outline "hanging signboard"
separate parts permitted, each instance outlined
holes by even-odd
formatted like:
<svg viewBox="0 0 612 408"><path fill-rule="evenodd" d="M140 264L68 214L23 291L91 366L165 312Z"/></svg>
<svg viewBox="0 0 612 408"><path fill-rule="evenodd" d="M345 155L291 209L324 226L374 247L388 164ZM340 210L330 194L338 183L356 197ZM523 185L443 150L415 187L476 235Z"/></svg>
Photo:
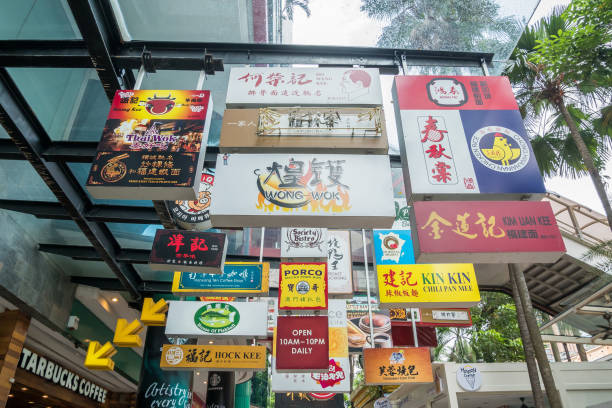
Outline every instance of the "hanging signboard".
<svg viewBox="0 0 612 408"><path fill-rule="evenodd" d="M413 347L415 344L413 331L411 326L402 325L394 322L392 325L392 335L394 347ZM421 347L438 347L437 339L435 327L427 327L417 326L417 333L418 345Z"/></svg>
<svg viewBox="0 0 612 408"><path fill-rule="evenodd" d="M164 344L162 351L162 356L160 362L160 368L167 370L176 370L213 369L217 371L261 371L266 369L266 350L265 346L210 345L184 345Z"/></svg>
<svg viewBox="0 0 612 408"><path fill-rule="evenodd" d="M166 335L171 336L189 337L206 336L223 336L257 338L267 338L267 304L263 302L210 302L188 301L170 301L166 326Z"/></svg>
<svg viewBox="0 0 612 408"><path fill-rule="evenodd" d="M477 391L481 388L482 384L482 377L481 373L476 366L468 364L464 364L466 365L458 366L456 374L457 382L463 390L474 392L472 391Z"/></svg>
<svg viewBox="0 0 612 408"><path fill-rule="evenodd" d="M274 407L277 408L345 408L343 394L333 394L326 398L325 399L319 398L311 393L295 392L289 392L285 393L276 393Z"/></svg>
<svg viewBox="0 0 612 408"><path fill-rule="evenodd" d="M93 197L101 199L112 199L195 200L198 194L202 167L204 159L212 113L212 99L209 91L195 90L117 90L113 99L110 112L85 186Z"/></svg>
<svg viewBox="0 0 612 408"><path fill-rule="evenodd" d="M168 270L181 269L181 271L219 274L223 272L227 249L227 236L223 233L200 232L192 231L157 229L149 259L149 267L154 270Z"/></svg>
<svg viewBox="0 0 612 408"><path fill-rule="evenodd" d="M391 226L395 217L389 159L387 155L339 155L319 154L315 155L293 154L224 154L217 157L216 177L210 213L213 225L219 227L281 227L289 225L296 227L366 228L387 228Z"/></svg>
<svg viewBox="0 0 612 408"><path fill-rule="evenodd" d="M195 200L183 200L167 201L166 205L176 224L185 229L192 230L198 230L200 231L209 229L213 226L210 221L209 209L211 200L212 186L214 182L214 170L210 169L204 169L201 176L201 181L199 187L199 193Z"/></svg>
<svg viewBox="0 0 612 408"><path fill-rule="evenodd" d="M373 232L373 243L375 259L375 265L381 265L406 264L414 263L414 252L410 230L381 230L375 229Z"/></svg>
<svg viewBox="0 0 612 408"><path fill-rule="evenodd" d="M394 81L393 90L402 160L404 168L406 192L410 201L454 199L467 199L475 194L486 195L488 199L522 199L526 196L536 199L542 198L546 190L511 87L507 77L461 76L397 76Z"/></svg>
<svg viewBox="0 0 612 408"><path fill-rule="evenodd" d="M329 368L329 329L327 316L279 316L277 320L275 344L275 367L277 371L301 372L320 372L327 373Z"/></svg>
<svg viewBox="0 0 612 408"><path fill-rule="evenodd" d="M352 267L350 231L328 230L327 254L328 284L328 291L329 297L336 298L352 298L353 292Z"/></svg>
<svg viewBox="0 0 612 408"><path fill-rule="evenodd" d="M410 219L409 217L410 209L408 206L405 198L394 198L395 212L396 214L392 229L397 230L401 230L410 229Z"/></svg>
<svg viewBox="0 0 612 408"><path fill-rule="evenodd" d="M235 406L236 372L213 371L209 371L206 392L206 400L205 407L216 408L231 408Z"/></svg>
<svg viewBox="0 0 612 408"><path fill-rule="evenodd" d="M416 261L420 263L433 262L515 263L551 263L557 261L565 251L565 246L550 204L546 202L428 202L414 203L411 214L412 230Z"/></svg>
<svg viewBox="0 0 612 408"><path fill-rule="evenodd" d="M289 228L283 227L281 230L281 260L284 262L291 262L295 261L302 262L322 262L327 261L327 254L328 232L327 228Z"/></svg>
<svg viewBox="0 0 612 408"><path fill-rule="evenodd" d="M181 295L194 295L199 296L203 295L218 296L267 296L268 292L269 274L269 263L247 262L225 262L222 274L205 274L189 272L174 272L172 288L172 292Z"/></svg>
<svg viewBox="0 0 612 408"><path fill-rule="evenodd" d="M469 264L408 264L406 265L377 265L378 288L381 308L387 309L391 308L414 307L422 306L429 307L470 307L481 301L473 265Z"/></svg>
<svg viewBox="0 0 612 408"><path fill-rule="evenodd" d="M331 299L329 303L328 323L329 327L329 359L327 372L278 372L275 367L275 355L273 355L271 386L273 392L295 391L306 392L329 392L333 393L350 392L350 364L348 356L347 322L346 301L338 299Z"/></svg>
<svg viewBox="0 0 612 408"><path fill-rule="evenodd" d="M304 312L317 310L325 314L328 306L327 262L315 263L287 263L281 262L280 267L278 299L279 299L279 313L285 313L289 311L298 312Z"/></svg>
<svg viewBox="0 0 612 408"><path fill-rule="evenodd" d="M472 326L471 313L469 308L420 308L402 309L390 309L390 314L393 326L402 325L411 326L412 322L411 318L407 312L412 310L415 315L415 320L417 327L468 327Z"/></svg>
<svg viewBox="0 0 612 408"><path fill-rule="evenodd" d="M433 373L430 358L429 348L421 347L413 347L409 348L376 348L364 349L364 359L365 383L368 385L383 385L413 383L429 383L433 382Z"/></svg>
<svg viewBox="0 0 612 408"><path fill-rule="evenodd" d="M329 153L330 149L337 153L352 154L387 154L388 148L383 111L380 107L372 108L340 108L336 107L308 108L295 108L228 109L224 113L219 148L222 153L264 153L268 152L305 153Z"/></svg>
<svg viewBox="0 0 612 408"><path fill-rule="evenodd" d="M389 310L380 310L378 302L375 298L371 298L373 337L370 333L370 318L368 310L367 296L356 296L352 299L347 301L347 332L349 349L350 353L360 354L363 349L373 347L392 347L391 320Z"/></svg>
<svg viewBox="0 0 612 408"><path fill-rule="evenodd" d="M302 68L280 67L233 67L230 72L226 101L226 108L238 108L280 106L378 106L383 105L379 74L378 69L356 68Z"/></svg>

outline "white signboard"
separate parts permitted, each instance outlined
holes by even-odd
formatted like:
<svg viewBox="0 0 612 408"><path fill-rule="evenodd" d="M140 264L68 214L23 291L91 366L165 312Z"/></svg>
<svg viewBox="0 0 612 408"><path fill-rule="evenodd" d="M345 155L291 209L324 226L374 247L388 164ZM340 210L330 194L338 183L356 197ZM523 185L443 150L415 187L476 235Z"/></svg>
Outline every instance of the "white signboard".
<svg viewBox="0 0 612 408"><path fill-rule="evenodd" d="M465 321L470 320L469 314L467 311L445 310L444 311L440 310L432 310L432 318L435 320L450 320Z"/></svg>
<svg viewBox="0 0 612 408"><path fill-rule="evenodd" d="M267 338L267 320L268 306L266 302L222 302L218 301L212 302L190 301L170 301L165 335L175 337L222 336Z"/></svg>
<svg viewBox="0 0 612 408"><path fill-rule="evenodd" d="M469 364L464 364L466 365L459 366L456 374L457 378L457 382L464 390L469 391L476 391L480 389L482 385L482 376L478 368Z"/></svg>
<svg viewBox="0 0 612 408"><path fill-rule="evenodd" d="M282 154L222 154L217 157L216 176L210 213L214 227L279 227L290 225L297 227L364 228L389 228L393 223L395 216L389 157L385 155Z"/></svg>
<svg viewBox="0 0 612 408"><path fill-rule="evenodd" d="M346 106L373 106L382 105L382 96L378 69L366 68L301 68L279 67L233 67L230 73L226 102L227 108L238 108L264 106L310 106L323 105Z"/></svg>
<svg viewBox="0 0 612 408"><path fill-rule="evenodd" d="M277 372L275 368L275 361L272 362L272 377L271 388L273 392L330 392L334 393L345 392L350 392L350 364L348 356L348 346L346 330L347 324L346 301L337 299L330 299L328 308L329 328L330 365L327 373L297 373Z"/></svg>
<svg viewBox="0 0 612 408"><path fill-rule="evenodd" d="M328 296L337 298L352 297L353 290L352 275L352 261L351 254L350 231L328 230L327 254L328 270Z"/></svg>
<svg viewBox="0 0 612 408"><path fill-rule="evenodd" d="M327 228L291 228L281 228L281 259L284 261L292 261L299 262L307 260L314 262L322 262L327 261L328 243L328 232Z"/></svg>

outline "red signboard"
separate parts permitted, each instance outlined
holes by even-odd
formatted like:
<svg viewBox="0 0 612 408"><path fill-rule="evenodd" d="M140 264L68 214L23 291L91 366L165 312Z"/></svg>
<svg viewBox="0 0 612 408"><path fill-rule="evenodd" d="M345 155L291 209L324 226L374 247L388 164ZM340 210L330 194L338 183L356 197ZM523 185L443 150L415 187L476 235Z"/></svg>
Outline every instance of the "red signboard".
<svg viewBox="0 0 612 408"><path fill-rule="evenodd" d="M329 330L327 316L279 316L277 322L275 347L276 369L280 371L284 370L292 372L306 371L311 372L328 372L329 366L329 346L328 342Z"/></svg>
<svg viewBox="0 0 612 408"><path fill-rule="evenodd" d="M524 201L512 202L471 202L448 201L443 202L425 201L414 203L411 211L412 229L416 259L417 263L456 262L485 263L517 263L521 262L540 263L553 263L564 253L566 249L549 202Z"/></svg>
<svg viewBox="0 0 612 408"><path fill-rule="evenodd" d="M413 333L412 328L409 326L392 323L392 338L394 347L410 347L414 346ZM418 345L421 347L435 347L438 345L435 327L419 327L417 324L417 331Z"/></svg>
<svg viewBox="0 0 612 408"><path fill-rule="evenodd" d="M471 110L517 110L518 108L511 86L507 77L497 76L490 77L480 76L454 76L450 77L430 76L397 76L395 80L400 110L452 109Z"/></svg>

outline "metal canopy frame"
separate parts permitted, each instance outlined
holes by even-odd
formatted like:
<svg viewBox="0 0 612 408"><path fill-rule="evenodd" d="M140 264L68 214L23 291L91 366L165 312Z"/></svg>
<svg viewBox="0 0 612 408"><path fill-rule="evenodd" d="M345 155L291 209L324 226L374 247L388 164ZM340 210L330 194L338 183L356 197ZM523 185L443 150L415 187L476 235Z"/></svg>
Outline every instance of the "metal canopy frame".
<svg viewBox="0 0 612 408"><path fill-rule="evenodd" d="M147 65L157 70L188 70L199 71L205 68L205 53L228 64L312 64L322 66L359 66L379 68L382 74L398 74L400 66L449 66L481 68L492 62L493 54L487 53L390 49L367 47L348 47L271 44L162 42L137 41L123 42L108 0L68 0L68 4L81 33L83 40L12 40L0 41L0 122L12 139L0 141L0 159L28 160L57 198L59 202L48 202L17 200L0 200L0 208L28 213L40 218L74 220L93 246L84 248L72 247L74 252L87 251L85 258L104 261L117 277L114 288L128 291L136 301L145 293L168 287L167 283L145 284L131 263L143 262L143 254L122 249L105 223L115 222L168 225L169 214L161 210L159 204L152 207L136 207L116 205L94 205L67 166L69 162L88 163L92 161L97 146L96 142L69 141L65 142L52 141L6 70L13 67L95 68L109 101L117 89L131 89L135 82L132 70L137 69L143 64L143 49L148 51ZM208 146L205 166L213 167L219 149ZM396 167L401 161L395 156L390 158ZM50 245L41 245L41 250L53 251Z"/></svg>

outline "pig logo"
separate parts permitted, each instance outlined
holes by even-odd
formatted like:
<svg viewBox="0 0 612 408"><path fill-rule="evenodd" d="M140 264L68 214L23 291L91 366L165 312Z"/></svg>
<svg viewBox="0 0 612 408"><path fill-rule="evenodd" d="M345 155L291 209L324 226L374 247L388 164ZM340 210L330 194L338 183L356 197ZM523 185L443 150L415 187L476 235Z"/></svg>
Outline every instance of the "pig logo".
<svg viewBox="0 0 612 408"><path fill-rule="evenodd" d="M147 112L153 115L162 115L167 113L171 111L174 107L176 98L172 98L170 93L167 97L158 97L155 93L153 97L148 99L145 105L145 108Z"/></svg>

